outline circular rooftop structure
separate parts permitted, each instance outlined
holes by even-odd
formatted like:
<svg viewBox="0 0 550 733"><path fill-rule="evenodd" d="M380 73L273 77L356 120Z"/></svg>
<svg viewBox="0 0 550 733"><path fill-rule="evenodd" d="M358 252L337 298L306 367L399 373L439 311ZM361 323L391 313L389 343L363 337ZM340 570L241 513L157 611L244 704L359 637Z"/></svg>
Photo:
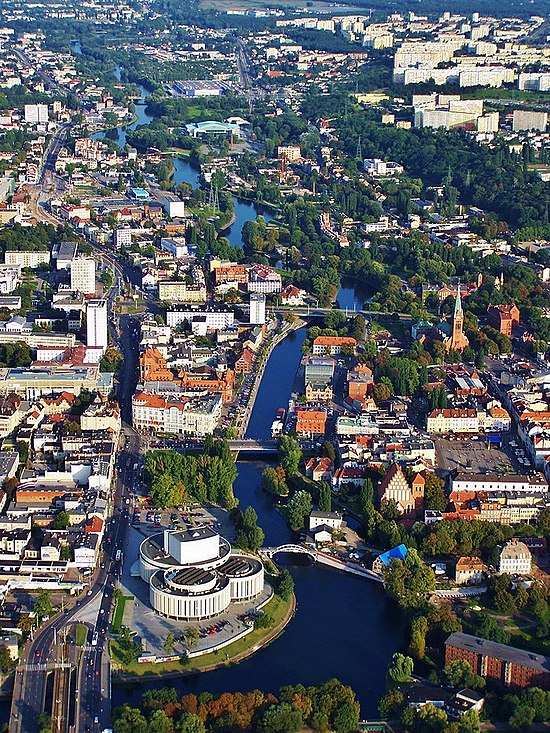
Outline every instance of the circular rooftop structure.
<svg viewBox="0 0 550 733"><path fill-rule="evenodd" d="M228 541L206 526L191 530L167 531L151 536L140 545L140 573L143 580L149 583L151 605L158 612L166 616L178 619L195 620L211 617L223 612L231 602L243 602L255 598L264 588L264 566L258 558L232 551Z"/></svg>

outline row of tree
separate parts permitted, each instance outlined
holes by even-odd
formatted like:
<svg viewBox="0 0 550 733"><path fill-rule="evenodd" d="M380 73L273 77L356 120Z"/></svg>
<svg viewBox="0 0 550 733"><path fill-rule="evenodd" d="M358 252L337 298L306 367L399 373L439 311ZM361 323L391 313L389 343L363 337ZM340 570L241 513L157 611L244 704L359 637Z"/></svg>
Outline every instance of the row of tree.
<svg viewBox="0 0 550 733"><path fill-rule="evenodd" d="M261 733L297 733L306 725L318 733L325 733L330 730L336 733L349 733L356 730L359 722L359 708L354 691L337 680L333 679L317 686L289 685L281 688L277 696L256 690L249 693L226 693L216 696L206 693L199 695L190 694L180 697L174 688L164 688L144 693L140 707L136 708L125 704L114 711L113 733L208 733L216 731L257 731Z"/></svg>

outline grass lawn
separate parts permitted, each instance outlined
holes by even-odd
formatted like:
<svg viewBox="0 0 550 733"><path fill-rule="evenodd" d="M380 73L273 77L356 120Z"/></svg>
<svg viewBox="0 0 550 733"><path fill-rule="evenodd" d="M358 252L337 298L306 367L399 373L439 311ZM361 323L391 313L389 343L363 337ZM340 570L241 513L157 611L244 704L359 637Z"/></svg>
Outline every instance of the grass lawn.
<svg viewBox="0 0 550 733"><path fill-rule="evenodd" d="M83 646L86 644L88 632L88 628L83 624L77 624L75 630L75 644L78 646Z"/></svg>
<svg viewBox="0 0 550 733"><path fill-rule="evenodd" d="M502 628L511 635L508 645L547 656L550 655L550 641L547 637L539 638L536 635L538 624L535 619L522 617L518 618L513 616L505 617L501 614L496 613L493 609L488 608L484 608L484 612L498 620ZM473 615L461 617L464 632L476 635L479 616Z"/></svg>
<svg viewBox="0 0 550 733"><path fill-rule="evenodd" d="M246 636L219 650L193 659L185 659L181 661L155 664L151 663L139 663L135 661L127 665L123 665L116 642L111 640L111 657L115 662L117 667L124 667L122 674L139 675L137 676L172 674L180 672L190 672L199 671L212 665L225 663L230 664L236 657L249 650L255 650L256 646L260 647L263 640L278 626L282 623L293 601L283 601L279 596L275 595L263 609L273 617L274 623L268 628L256 629Z"/></svg>
<svg viewBox="0 0 550 733"><path fill-rule="evenodd" d="M134 601L134 596L125 596L123 595L117 599L111 625L111 629L113 633L119 633L121 625L123 620L125 605L127 601Z"/></svg>

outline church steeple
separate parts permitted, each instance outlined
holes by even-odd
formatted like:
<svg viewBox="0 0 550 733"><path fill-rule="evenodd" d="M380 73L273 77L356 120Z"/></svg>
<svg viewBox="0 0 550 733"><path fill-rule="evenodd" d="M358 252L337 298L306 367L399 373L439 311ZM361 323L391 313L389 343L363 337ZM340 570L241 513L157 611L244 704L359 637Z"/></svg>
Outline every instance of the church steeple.
<svg viewBox="0 0 550 733"><path fill-rule="evenodd" d="M457 292L452 320L451 330L451 334L445 343L447 351L454 351L461 352L468 346L469 342L463 331L464 320L464 316L461 299L460 286L460 281L457 287Z"/></svg>
<svg viewBox="0 0 550 733"><path fill-rule="evenodd" d="M457 293L455 301L454 314L453 318L456 318L458 314L459 316L463 317L463 313L462 306L460 288L460 280L457 287Z"/></svg>

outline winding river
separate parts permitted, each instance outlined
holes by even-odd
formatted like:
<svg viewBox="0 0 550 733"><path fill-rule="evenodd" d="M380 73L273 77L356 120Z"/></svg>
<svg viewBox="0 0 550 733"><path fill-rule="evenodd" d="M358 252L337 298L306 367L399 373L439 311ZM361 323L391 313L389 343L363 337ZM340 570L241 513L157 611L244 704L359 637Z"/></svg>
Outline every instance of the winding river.
<svg viewBox="0 0 550 733"><path fill-rule="evenodd" d="M260 689L275 692L282 684L317 684L333 676L352 686L360 700L362 716L377 715L377 701L384 691L386 670L393 653L404 646L404 628L401 616L388 600L382 587L376 583L321 566L292 564L290 569L295 581L297 608L295 616L280 637L248 659L233 667L162 682L149 682L138 685L113 688L113 706L126 701L137 704L143 691L166 684L175 686L181 693L209 691L215 693ZM286 339L274 349L264 374L248 430L250 437L267 437L277 407L287 405L301 353L301 346L306 333L302 330ZM259 486L265 463L238 463L238 477L233 488L242 508L252 505L258 514L258 523L264 529L266 546L274 546L296 538L274 507L272 500Z"/></svg>

